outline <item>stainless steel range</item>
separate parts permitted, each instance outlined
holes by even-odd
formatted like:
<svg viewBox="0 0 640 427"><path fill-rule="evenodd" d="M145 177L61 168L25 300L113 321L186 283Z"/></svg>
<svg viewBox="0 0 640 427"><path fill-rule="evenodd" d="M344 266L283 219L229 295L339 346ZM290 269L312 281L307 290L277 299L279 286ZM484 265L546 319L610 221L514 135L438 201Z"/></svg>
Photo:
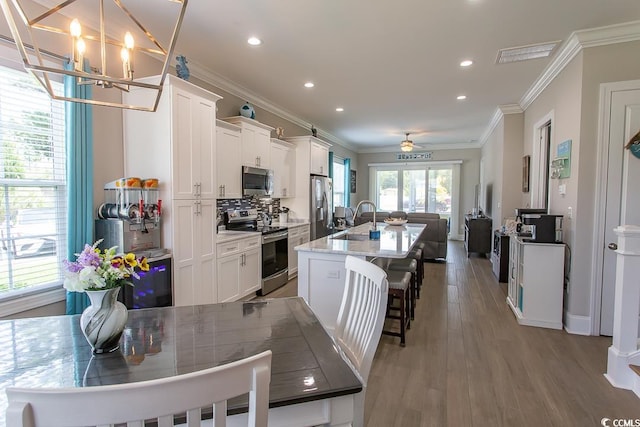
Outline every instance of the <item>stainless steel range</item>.
<svg viewBox="0 0 640 427"><path fill-rule="evenodd" d="M288 232L287 227L269 225L267 221L258 221L260 215L257 209L250 209L246 210L229 210L224 215L224 222L227 230L246 231L260 232L262 235L262 288L256 293L259 295L265 295L282 286L287 283L288 277Z"/></svg>

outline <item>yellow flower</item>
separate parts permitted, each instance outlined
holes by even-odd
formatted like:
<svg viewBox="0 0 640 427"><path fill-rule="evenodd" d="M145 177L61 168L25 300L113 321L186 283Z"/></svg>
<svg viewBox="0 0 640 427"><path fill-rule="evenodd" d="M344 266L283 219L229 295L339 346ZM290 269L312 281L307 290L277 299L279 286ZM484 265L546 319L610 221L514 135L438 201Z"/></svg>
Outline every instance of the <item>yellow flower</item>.
<svg viewBox="0 0 640 427"><path fill-rule="evenodd" d="M142 258L140 261L140 269L143 271L149 271L149 265L146 258Z"/></svg>
<svg viewBox="0 0 640 427"><path fill-rule="evenodd" d="M138 266L138 262L135 256L135 254L131 253L127 253L129 254L126 254L124 259L127 265L132 268Z"/></svg>

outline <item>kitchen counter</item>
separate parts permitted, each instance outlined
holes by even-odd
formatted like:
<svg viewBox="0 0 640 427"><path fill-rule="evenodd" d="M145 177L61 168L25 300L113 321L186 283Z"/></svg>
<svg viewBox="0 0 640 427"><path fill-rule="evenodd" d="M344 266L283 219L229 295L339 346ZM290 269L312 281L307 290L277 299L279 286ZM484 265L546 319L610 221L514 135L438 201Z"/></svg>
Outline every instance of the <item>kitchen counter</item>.
<svg viewBox="0 0 640 427"><path fill-rule="evenodd" d="M375 257L404 258L408 255L426 226L425 224L406 224L402 226L390 226L384 223L377 223L380 231L380 240L369 240L368 235L372 223L367 223L294 247L298 255L298 295L304 298L327 330L334 331L344 289L346 271L344 267L346 256L349 255L364 259ZM348 240L352 238L358 240Z"/></svg>
<svg viewBox="0 0 640 427"><path fill-rule="evenodd" d="M294 249L300 252L314 252L340 254L371 257L404 258L413 246L426 226L422 224L407 224L400 226L391 226L384 223L378 223L377 228L380 232L380 240L368 240L368 234L372 223L366 223L298 246ZM348 240L352 236L363 240Z"/></svg>

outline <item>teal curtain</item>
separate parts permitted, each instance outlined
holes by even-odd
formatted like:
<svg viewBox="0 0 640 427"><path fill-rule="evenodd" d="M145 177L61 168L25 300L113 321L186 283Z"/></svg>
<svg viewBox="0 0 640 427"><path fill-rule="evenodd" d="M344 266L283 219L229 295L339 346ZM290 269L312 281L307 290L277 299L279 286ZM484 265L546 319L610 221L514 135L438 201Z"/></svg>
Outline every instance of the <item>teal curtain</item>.
<svg viewBox="0 0 640 427"><path fill-rule="evenodd" d="M344 175L345 189L345 195L344 197L345 199L344 204L345 202L345 207L350 207L350 200L351 188L350 177L351 163L351 159L349 158L345 158L344 163L345 177Z"/></svg>
<svg viewBox="0 0 640 427"><path fill-rule="evenodd" d="M328 177L333 179L334 178L333 173L333 167L334 153L331 151L329 151L328 158Z"/></svg>
<svg viewBox="0 0 640 427"><path fill-rule="evenodd" d="M75 262L75 254L81 252L85 244L93 244L93 124L92 105L74 102L65 102L66 124L67 192L67 208L68 212L67 227L67 259ZM78 85L75 78L70 76L65 76L64 87L66 97L92 99L92 85ZM89 301L85 293L67 292L66 307L66 314L79 314L89 305ZM83 65L85 70L89 70L88 60ZM70 63L66 60L65 69L71 69Z"/></svg>

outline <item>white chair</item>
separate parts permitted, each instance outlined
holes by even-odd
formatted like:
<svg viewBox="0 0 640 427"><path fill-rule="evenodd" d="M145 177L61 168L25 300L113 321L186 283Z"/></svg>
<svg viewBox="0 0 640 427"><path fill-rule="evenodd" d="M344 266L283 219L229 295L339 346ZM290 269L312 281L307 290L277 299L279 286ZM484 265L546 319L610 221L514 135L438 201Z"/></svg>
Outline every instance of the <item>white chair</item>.
<svg viewBox="0 0 640 427"><path fill-rule="evenodd" d="M174 426L174 414L187 413L187 426L192 427L201 425L201 408L214 407L215 427L226 426L227 400L249 392L249 425L266 427L268 421L269 387L271 376L271 351L266 351L257 355L217 367L167 378L123 384L80 388L44 389L7 388L8 404L6 423L10 427L25 426L33 427L38 426L56 427L69 426L99 426L125 423L129 426L143 426L145 420L157 420L159 427Z"/></svg>
<svg viewBox="0 0 640 427"><path fill-rule="evenodd" d="M388 295L388 284L385 271L372 263L347 255L345 262L346 272L345 287L334 334L334 338L357 372L363 384L363 390L355 396L354 417L354 427L364 426L364 402L366 386L374 355L381 336L385 318Z"/></svg>

